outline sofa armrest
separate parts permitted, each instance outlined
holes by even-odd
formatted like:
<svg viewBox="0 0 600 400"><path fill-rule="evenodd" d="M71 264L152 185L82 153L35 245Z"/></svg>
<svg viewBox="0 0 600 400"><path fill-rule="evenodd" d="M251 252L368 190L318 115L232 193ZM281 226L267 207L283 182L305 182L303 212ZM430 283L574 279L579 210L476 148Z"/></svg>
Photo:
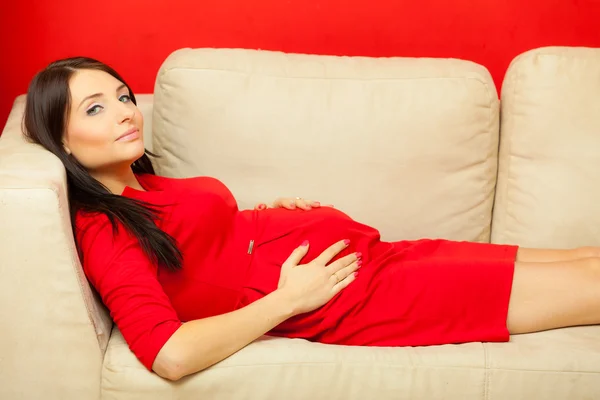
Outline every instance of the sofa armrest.
<svg viewBox="0 0 600 400"><path fill-rule="evenodd" d="M13 399L99 399L101 372L104 354L113 322L85 278L77 254L71 228L66 189L66 174L63 166L55 156L36 145L26 142L22 135L21 127L24 99L23 95L16 100L0 141L0 319L2 326L0 333L0 398Z"/></svg>

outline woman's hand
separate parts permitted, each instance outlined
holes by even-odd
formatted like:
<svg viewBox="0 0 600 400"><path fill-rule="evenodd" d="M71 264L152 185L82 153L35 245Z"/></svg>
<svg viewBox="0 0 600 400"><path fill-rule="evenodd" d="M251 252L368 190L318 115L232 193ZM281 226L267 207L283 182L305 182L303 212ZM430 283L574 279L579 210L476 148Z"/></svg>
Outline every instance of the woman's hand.
<svg viewBox="0 0 600 400"><path fill-rule="evenodd" d="M260 203L255 206L255 210L263 210L269 208L284 208L288 209L293 210L297 208L305 210L309 210L313 208L317 208L323 206L317 201L313 201L305 199L299 197L293 198L286 198L282 197L277 199L273 202L271 207L264 203ZM322 205L324 206L333 207L332 205Z"/></svg>
<svg viewBox="0 0 600 400"><path fill-rule="evenodd" d="M324 305L338 293L355 280L362 262L360 253L353 253L343 257L328 265L327 265L337 254L348 246L349 240L336 243L324 251L316 258L307 264L299 265L303 257L307 254L309 246L307 240L292 253L282 266L278 286L278 290L286 293L286 298L290 300L295 314L299 314L311 311Z"/></svg>

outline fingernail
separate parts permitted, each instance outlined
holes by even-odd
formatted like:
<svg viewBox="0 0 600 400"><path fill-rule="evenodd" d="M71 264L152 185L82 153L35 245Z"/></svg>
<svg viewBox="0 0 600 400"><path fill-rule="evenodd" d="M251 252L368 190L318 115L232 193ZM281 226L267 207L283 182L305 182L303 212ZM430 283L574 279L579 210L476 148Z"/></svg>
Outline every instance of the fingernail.
<svg viewBox="0 0 600 400"><path fill-rule="evenodd" d="M317 207L321 206L320 205L320 202L313 202L313 205Z"/></svg>
<svg viewBox="0 0 600 400"><path fill-rule="evenodd" d="M295 204L291 204L290 207L292 208L296 208L296 205Z"/></svg>
<svg viewBox="0 0 600 400"><path fill-rule="evenodd" d="M358 260L357 263L357 264L359 268L362 264L363 263L362 260Z"/></svg>
<svg viewBox="0 0 600 400"><path fill-rule="evenodd" d="M358 271L354 272L354 274L355 279L358 275Z"/></svg>
<svg viewBox="0 0 600 400"><path fill-rule="evenodd" d="M349 239L345 239L347 240L344 240L344 243L346 246L350 244L350 240Z"/></svg>
<svg viewBox="0 0 600 400"><path fill-rule="evenodd" d="M362 253L360 252L356 252L355 254L357 258L361 258L362 257Z"/></svg>
<svg viewBox="0 0 600 400"><path fill-rule="evenodd" d="M264 204L260 204L259 207L260 210L262 210L266 208L266 205Z"/></svg>
<svg viewBox="0 0 600 400"><path fill-rule="evenodd" d="M306 240L304 240L301 245L302 246L306 246L310 243Z"/></svg>

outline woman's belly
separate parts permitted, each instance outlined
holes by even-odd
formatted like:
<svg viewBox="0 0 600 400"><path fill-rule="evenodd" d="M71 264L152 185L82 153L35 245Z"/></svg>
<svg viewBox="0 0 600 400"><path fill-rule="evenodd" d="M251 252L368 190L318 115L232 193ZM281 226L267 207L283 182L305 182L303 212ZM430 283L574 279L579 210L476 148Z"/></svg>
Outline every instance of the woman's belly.
<svg viewBox="0 0 600 400"><path fill-rule="evenodd" d="M205 230L194 239L184 243L184 268L176 273L159 272L159 280L181 319L185 321L217 315L232 311L259 299L277 288L282 264L305 239L310 243L309 251L301 262L308 263L336 242L346 239L350 239L350 245L335 256L334 260L356 251L361 251L364 265L372 258L389 249L391 244L380 242L379 231L355 221L339 210L327 207L310 210L269 209L261 211L249 210L238 212L225 235L211 238Z"/></svg>
<svg viewBox="0 0 600 400"><path fill-rule="evenodd" d="M375 229L355 221L339 210L329 207L323 207L308 210L269 209L257 212L256 231L256 240L254 245L252 259L243 290L243 298L242 305L252 302L275 290L279 280L281 266L294 250L306 239L309 243L309 251L300 263L304 264L310 262L335 243L346 239L350 240L350 245L333 257L331 262L354 252L361 252L364 265L371 259L389 250L392 244L380 242L380 233Z"/></svg>

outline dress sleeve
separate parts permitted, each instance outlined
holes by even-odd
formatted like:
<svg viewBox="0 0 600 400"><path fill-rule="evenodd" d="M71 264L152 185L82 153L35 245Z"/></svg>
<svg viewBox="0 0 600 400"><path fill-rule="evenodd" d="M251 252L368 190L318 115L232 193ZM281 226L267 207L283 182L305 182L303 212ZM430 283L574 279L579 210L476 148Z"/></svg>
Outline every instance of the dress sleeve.
<svg viewBox="0 0 600 400"><path fill-rule="evenodd" d="M112 318L120 330L131 350L148 370L152 370L153 363L159 351L182 323L157 278L157 268L144 253L137 239L129 233L120 224L116 234L113 234L112 226L105 214L95 216L78 216L76 228L77 238L81 251L84 271L89 281L98 292L110 312Z"/></svg>

